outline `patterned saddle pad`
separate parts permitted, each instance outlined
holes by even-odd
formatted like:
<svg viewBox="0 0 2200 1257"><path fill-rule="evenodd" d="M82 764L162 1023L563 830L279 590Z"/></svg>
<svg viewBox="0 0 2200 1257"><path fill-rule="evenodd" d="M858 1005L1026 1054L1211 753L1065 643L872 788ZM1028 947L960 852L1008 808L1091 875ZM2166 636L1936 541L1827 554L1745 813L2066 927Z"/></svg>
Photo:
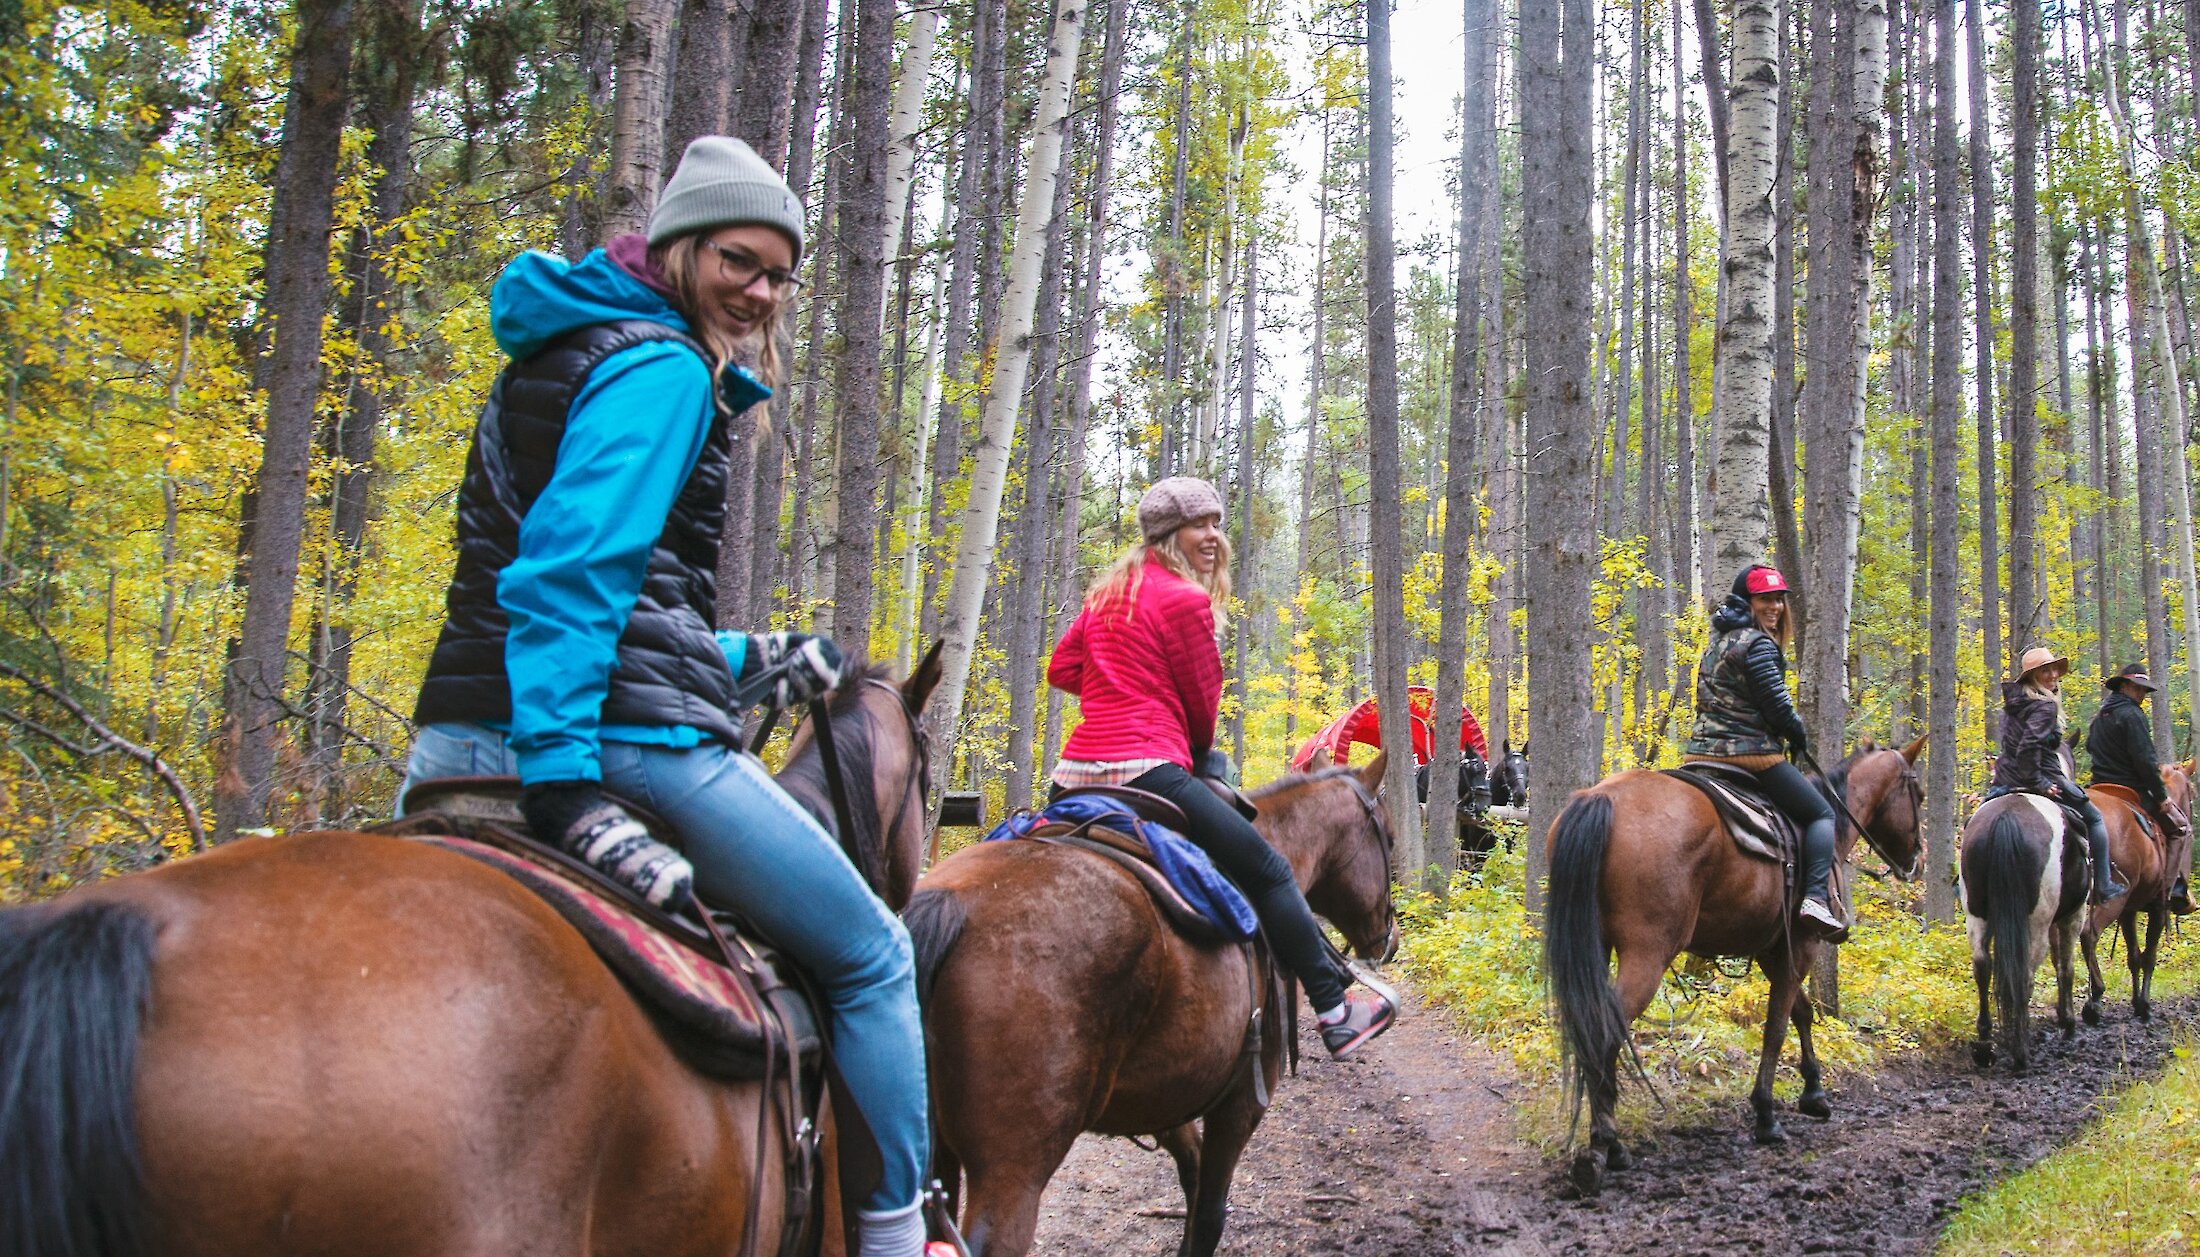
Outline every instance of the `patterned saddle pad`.
<svg viewBox="0 0 2200 1257"><path fill-rule="evenodd" d="M1244 941L1258 934L1258 918L1240 890L1216 867L1206 853L1169 827L1141 816L1123 800L1104 793L1066 794L1038 812L1020 812L992 830L984 841L1026 839L1078 846L1114 860L1140 881L1177 928L1196 941Z"/></svg>
<svg viewBox="0 0 2200 1257"><path fill-rule="evenodd" d="M695 1066L717 1077L752 1081L764 1077L767 1052L776 1057L783 1074L791 1045L797 1059L813 1059L821 1047L818 1017L796 976L777 953L740 934L721 918L721 932L734 951L732 967L725 963L711 934L693 919L664 914L591 868L527 836L516 807L516 784L508 792L501 781L484 781L477 788L454 782L430 796L408 798L409 815L370 831L440 846L503 872L533 892L579 932L647 1010L676 1049Z"/></svg>
<svg viewBox="0 0 2200 1257"><path fill-rule="evenodd" d="M1792 822L1757 791L1754 776L1743 770L1711 762L1696 762L1685 767L1664 769L1666 774L1690 784L1706 795L1740 849L1750 854L1780 862L1791 861L1798 846L1798 834Z"/></svg>

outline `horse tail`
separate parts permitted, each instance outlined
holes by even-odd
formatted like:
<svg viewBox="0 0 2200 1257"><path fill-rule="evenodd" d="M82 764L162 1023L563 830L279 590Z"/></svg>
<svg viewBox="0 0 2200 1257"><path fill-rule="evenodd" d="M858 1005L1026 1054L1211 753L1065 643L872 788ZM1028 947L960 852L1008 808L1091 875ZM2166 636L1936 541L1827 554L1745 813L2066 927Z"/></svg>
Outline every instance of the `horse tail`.
<svg viewBox="0 0 2200 1257"><path fill-rule="evenodd" d="M1583 1099L1615 1100L1618 1087L1618 1053L1628 1033L1609 973L1609 953L1600 912L1601 879L1610 837L1613 809L1609 796L1583 793L1572 800L1554 823L1544 929L1544 965L1559 1028L1562 1059L1568 1067L1567 1091L1577 1120Z"/></svg>
<svg viewBox="0 0 2200 1257"><path fill-rule="evenodd" d="M2018 810L2007 807L1996 815L1982 841L1966 856L1963 880L1972 900L1969 909L1986 920L1988 939L1993 952L1991 973L1998 1018L2013 1037L2017 1052L2023 1051L2029 1010L2029 991L2032 967L2030 916L2040 894L2045 854L2028 839Z"/></svg>
<svg viewBox="0 0 2200 1257"><path fill-rule="evenodd" d="M920 1004L928 1004L939 972L960 939L967 923L967 909L951 891L920 888L902 911L903 921L911 936Z"/></svg>
<svg viewBox="0 0 2200 1257"><path fill-rule="evenodd" d="M128 905L96 903L78 907L26 908L0 914L0 1164L10 1168L0 1178L0 1252L55 1257L136 1257L146 1251L145 1195L134 1121L137 1046L151 991L155 929L149 917Z"/></svg>

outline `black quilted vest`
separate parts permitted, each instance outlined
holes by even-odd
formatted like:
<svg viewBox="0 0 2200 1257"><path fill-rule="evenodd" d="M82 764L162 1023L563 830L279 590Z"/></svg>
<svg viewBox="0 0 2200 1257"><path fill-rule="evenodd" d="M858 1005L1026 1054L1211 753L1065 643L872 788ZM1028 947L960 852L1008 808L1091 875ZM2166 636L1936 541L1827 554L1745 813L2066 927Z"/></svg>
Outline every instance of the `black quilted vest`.
<svg viewBox="0 0 2200 1257"><path fill-rule="evenodd" d="M672 340L704 353L689 337L660 323L634 319L577 329L501 372L478 419L457 507L458 561L446 597L446 616L414 712L415 723L509 721L513 711L504 655L509 622L495 595L499 574L517 555L520 521L550 480L570 405L596 366L616 353L649 341ZM731 446L731 425L719 414L652 550L638 600L622 634L600 719L606 725L691 726L736 746L741 734L732 719L733 679L714 634L715 580Z"/></svg>

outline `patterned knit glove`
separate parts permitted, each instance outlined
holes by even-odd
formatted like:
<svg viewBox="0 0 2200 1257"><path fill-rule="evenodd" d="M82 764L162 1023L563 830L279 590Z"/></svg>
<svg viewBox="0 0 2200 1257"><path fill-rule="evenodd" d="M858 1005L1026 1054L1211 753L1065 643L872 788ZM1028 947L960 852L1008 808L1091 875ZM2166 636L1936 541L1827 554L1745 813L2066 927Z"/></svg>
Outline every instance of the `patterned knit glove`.
<svg viewBox="0 0 2200 1257"><path fill-rule="evenodd" d="M520 806L538 840L555 845L638 894L652 905L669 912L678 912L691 898L694 876L692 865L680 854L651 835L645 827L617 803L604 795L598 783L585 781L545 782L525 787Z"/></svg>
<svg viewBox="0 0 2200 1257"><path fill-rule="evenodd" d="M779 678L771 693L771 702L781 708L790 708L828 694L839 683L843 661L838 645L828 637L804 633L774 632L750 635L750 649L761 670L778 670Z"/></svg>

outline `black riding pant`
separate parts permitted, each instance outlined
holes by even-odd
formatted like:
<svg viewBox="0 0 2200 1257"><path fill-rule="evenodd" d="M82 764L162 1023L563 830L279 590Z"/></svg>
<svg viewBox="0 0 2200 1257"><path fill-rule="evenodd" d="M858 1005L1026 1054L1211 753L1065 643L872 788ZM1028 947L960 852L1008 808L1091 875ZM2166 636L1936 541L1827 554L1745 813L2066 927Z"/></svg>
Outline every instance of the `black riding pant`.
<svg viewBox="0 0 2200 1257"><path fill-rule="evenodd" d="M1280 961L1298 977L1316 1011L1326 1011L1344 1001L1345 985L1287 861L1233 808L1183 768L1170 763L1148 771L1127 784L1164 798L1177 806L1189 820L1188 839L1207 853L1249 899Z"/></svg>
<svg viewBox="0 0 2200 1257"><path fill-rule="evenodd" d="M1821 791L1794 765L1784 761L1754 774L1757 782L1770 801L1802 828L1803 892L1805 898L1824 898L1835 852L1835 812Z"/></svg>

